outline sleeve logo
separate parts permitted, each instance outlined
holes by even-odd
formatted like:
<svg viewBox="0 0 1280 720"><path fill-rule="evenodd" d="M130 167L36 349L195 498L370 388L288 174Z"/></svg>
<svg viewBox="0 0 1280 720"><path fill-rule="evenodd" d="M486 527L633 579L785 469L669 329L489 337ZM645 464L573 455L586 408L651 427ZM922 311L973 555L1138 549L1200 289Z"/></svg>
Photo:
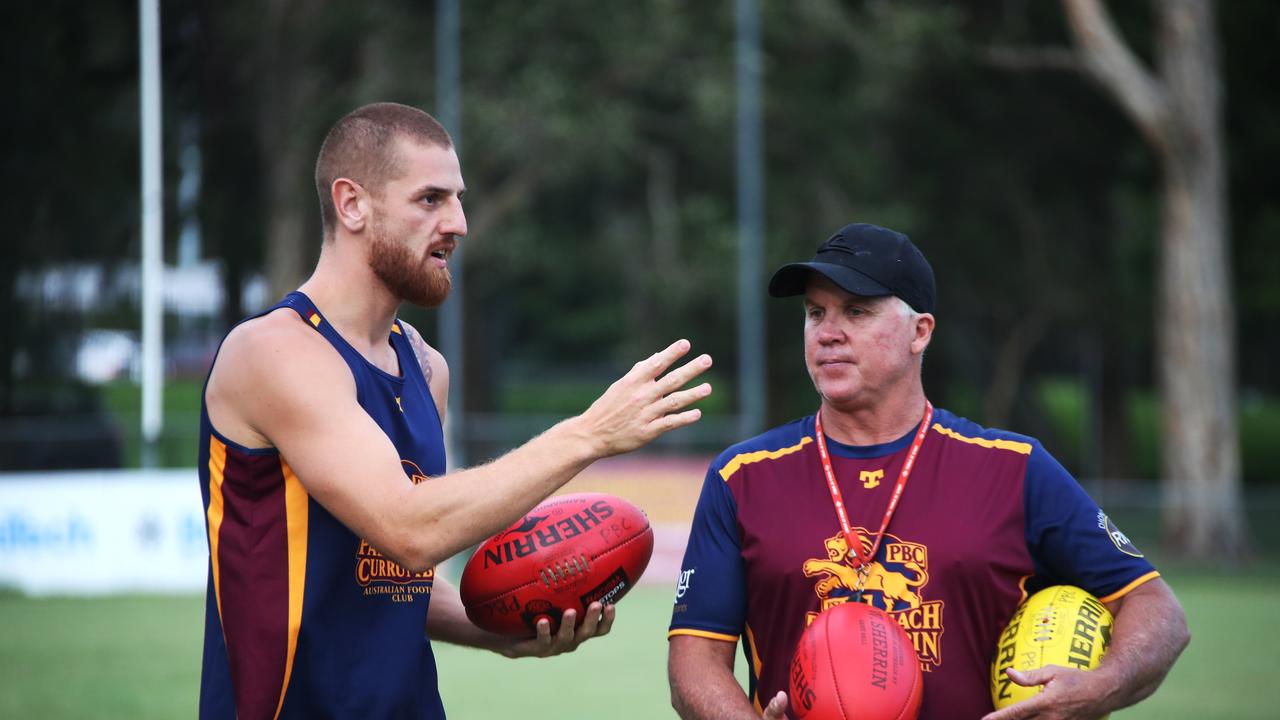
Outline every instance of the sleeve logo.
<svg viewBox="0 0 1280 720"><path fill-rule="evenodd" d="M1123 533L1105 513L1099 510L1097 516L1098 527L1108 535L1118 550L1130 556L1140 558L1144 557L1143 553L1135 546L1125 533Z"/></svg>
<svg viewBox="0 0 1280 720"><path fill-rule="evenodd" d="M682 598L689 588L692 578L697 568L689 568L691 569L681 571L678 578L675 597L678 602Z"/></svg>

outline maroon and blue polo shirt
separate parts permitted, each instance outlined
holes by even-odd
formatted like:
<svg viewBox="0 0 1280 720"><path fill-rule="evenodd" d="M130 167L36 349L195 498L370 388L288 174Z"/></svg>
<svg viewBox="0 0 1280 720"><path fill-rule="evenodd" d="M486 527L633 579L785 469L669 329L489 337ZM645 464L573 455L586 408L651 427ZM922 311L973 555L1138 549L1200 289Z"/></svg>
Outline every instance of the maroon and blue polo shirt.
<svg viewBox="0 0 1280 720"><path fill-rule="evenodd" d="M1058 584L1077 585L1108 602L1159 575L1070 475L1035 439L1002 431L990 430L939 408L934 415L904 493L871 566L861 600L889 612L911 636L924 676L922 719L977 718L992 710L988 676L999 634L1019 603L1037 589ZM814 440L814 419L811 415L729 448L712 462L699 500L677 589L670 635L691 635L733 642L741 638L749 672L749 693L756 706L787 687L789 662L801 633L819 612L852 599L858 559L842 535ZM917 427L896 441L874 446L852 446L826 440L852 526L869 550Z"/></svg>

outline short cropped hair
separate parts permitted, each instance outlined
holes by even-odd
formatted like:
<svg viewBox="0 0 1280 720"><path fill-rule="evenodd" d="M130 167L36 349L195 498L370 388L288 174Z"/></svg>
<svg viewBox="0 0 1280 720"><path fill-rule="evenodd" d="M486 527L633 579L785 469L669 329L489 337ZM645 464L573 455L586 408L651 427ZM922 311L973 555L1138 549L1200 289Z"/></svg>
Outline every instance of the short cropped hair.
<svg viewBox="0 0 1280 720"><path fill-rule="evenodd" d="M448 149L453 147L452 139L444 127L432 116L416 108L389 102L381 102L362 106L340 119L329 131L322 144L315 167L315 182L321 208L323 230L326 237L333 234L337 219L331 193L332 182L341 177L356 181L373 193L380 193L387 180L397 177L399 170L395 149L396 140L403 138Z"/></svg>

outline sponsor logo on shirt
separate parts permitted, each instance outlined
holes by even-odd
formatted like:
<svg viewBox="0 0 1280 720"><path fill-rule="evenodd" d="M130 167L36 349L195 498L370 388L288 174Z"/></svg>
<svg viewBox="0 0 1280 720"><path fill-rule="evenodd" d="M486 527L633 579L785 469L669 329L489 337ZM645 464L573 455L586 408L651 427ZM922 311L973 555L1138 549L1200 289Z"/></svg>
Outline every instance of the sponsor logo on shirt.
<svg viewBox="0 0 1280 720"><path fill-rule="evenodd" d="M677 602L682 598L689 588L692 578L696 571L696 567L688 569L682 569L678 577L675 598Z"/></svg>
<svg viewBox="0 0 1280 720"><path fill-rule="evenodd" d="M1135 546L1125 533L1123 533L1103 511L1099 510L1097 514L1097 527L1108 535L1117 549L1128 555L1139 558L1144 557L1143 553Z"/></svg>
<svg viewBox="0 0 1280 720"><path fill-rule="evenodd" d="M886 533L876 556L865 569L860 583L857 555L848 545L842 533L824 540L826 557L806 560L802 568L806 577L816 577L815 589L822 611L849 601L860 601L886 611L906 630L920 659L922 671L929 672L942 661L940 640L944 630L943 614L944 601L925 601L920 592L929 581L927 546L906 542L891 534ZM865 552L869 551L872 543L865 528L854 528ZM807 613L806 624L812 622L819 613Z"/></svg>
<svg viewBox="0 0 1280 720"><path fill-rule="evenodd" d="M367 597L384 596L397 603L414 602L417 596L430 594L434 579L434 567L418 573L411 573L394 561L388 558L362 538L355 557L355 575L357 584L363 589L362 594ZM411 460L402 459L402 466L409 480L416 485L429 479L418 464Z"/></svg>

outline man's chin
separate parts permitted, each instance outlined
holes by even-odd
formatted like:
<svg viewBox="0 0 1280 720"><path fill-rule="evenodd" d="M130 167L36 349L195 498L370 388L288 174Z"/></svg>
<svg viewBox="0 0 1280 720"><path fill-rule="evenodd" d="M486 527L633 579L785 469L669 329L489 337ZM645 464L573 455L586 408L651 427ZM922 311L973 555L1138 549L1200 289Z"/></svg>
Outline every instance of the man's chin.
<svg viewBox="0 0 1280 720"><path fill-rule="evenodd" d="M446 289L443 293L438 292L426 293L412 297L407 297L401 299L411 304L427 309L433 309L442 305L450 294L450 290Z"/></svg>

